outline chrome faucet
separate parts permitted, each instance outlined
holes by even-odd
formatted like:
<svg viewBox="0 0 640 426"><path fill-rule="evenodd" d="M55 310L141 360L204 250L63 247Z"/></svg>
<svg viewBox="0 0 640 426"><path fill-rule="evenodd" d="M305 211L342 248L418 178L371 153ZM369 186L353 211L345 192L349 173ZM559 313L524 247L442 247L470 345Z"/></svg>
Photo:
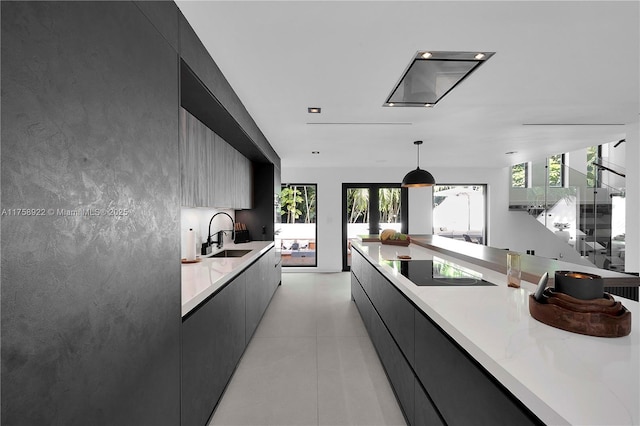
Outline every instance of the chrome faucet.
<svg viewBox="0 0 640 426"><path fill-rule="evenodd" d="M232 224L232 229L231 227L232 235L232 240L235 240L235 224L234 220L228 213L224 212L218 212L213 215L210 221L209 225L207 242L207 246L210 247L214 243L216 243L218 249L223 247L223 236L227 231L221 230L217 232L217 240L212 242L211 233L211 225L214 218L218 215L223 214L227 216L231 220Z"/></svg>

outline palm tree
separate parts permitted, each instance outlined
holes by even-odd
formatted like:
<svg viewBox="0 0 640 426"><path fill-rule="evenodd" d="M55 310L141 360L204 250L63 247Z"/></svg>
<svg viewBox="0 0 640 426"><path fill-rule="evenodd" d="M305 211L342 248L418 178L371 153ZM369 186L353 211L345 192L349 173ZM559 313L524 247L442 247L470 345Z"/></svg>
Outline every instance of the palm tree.
<svg viewBox="0 0 640 426"><path fill-rule="evenodd" d="M348 223L356 223L361 218L362 223L368 223L369 205L369 190L366 188L351 188L353 189L348 189L347 198L349 216Z"/></svg>
<svg viewBox="0 0 640 426"><path fill-rule="evenodd" d="M295 186L291 186L282 188L280 197L281 205L281 215L287 215L287 223L295 223L295 220L301 216L302 212L298 207L298 203L302 203L303 199L300 195L300 190Z"/></svg>
<svg viewBox="0 0 640 426"><path fill-rule="evenodd" d="M400 214L400 195L401 193L399 188L381 188L379 191L379 200L380 222L385 223L395 223Z"/></svg>
<svg viewBox="0 0 640 426"><path fill-rule="evenodd" d="M315 223L316 192L315 187L316 186L308 185L303 186L304 200L304 211L305 223Z"/></svg>

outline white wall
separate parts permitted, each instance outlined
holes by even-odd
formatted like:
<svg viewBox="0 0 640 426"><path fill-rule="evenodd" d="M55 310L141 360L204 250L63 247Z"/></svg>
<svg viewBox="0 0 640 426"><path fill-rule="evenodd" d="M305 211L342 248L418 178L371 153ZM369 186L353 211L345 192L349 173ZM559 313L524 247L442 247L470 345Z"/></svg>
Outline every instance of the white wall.
<svg viewBox="0 0 640 426"><path fill-rule="evenodd" d="M614 148L615 142L604 145L603 148L603 158L604 164L607 165L610 163L612 169L624 173L627 164L626 155L626 151L627 143L621 143L618 147ZM613 173L602 171L602 183L610 187L617 188L624 188L626 185L626 179Z"/></svg>
<svg viewBox="0 0 640 426"><path fill-rule="evenodd" d="M317 258L318 265L316 271L340 271L342 267L342 183L379 183L400 182L409 170L394 168L298 168L282 167L282 182L293 183L299 182L308 183L317 183L318 221ZM491 245L504 246L510 232L501 225L508 219L507 198L508 169L495 169L467 168L463 169L441 168L429 168L430 172L434 175L438 183L463 184L473 183L487 184L488 190L489 233ZM431 234L432 210L432 188L410 188L409 193L409 234ZM304 268L296 268L297 271Z"/></svg>
<svg viewBox="0 0 640 426"><path fill-rule="evenodd" d="M501 248L507 248L518 251L535 250L537 255L545 257L556 258L562 256L564 260L577 262L571 249L557 244L552 234L542 236L536 220L521 212L509 212L508 207L508 197L510 185L510 168L494 169L472 168L428 168L439 184L486 184L488 200L488 245ZM340 271L342 267L342 183L378 183L399 182L409 170L393 168L298 168L284 167L282 171L282 182L295 183L317 183L318 212L317 267L311 269L324 272ZM432 221L431 210L431 188L411 188L409 192L409 234L430 234ZM627 262L630 268L637 270L640 263L638 217L640 193L640 180L637 169L635 175L635 184L628 183L628 191L635 191L627 202L627 247L632 251L628 254ZM637 133L634 142L628 143L627 152L635 156L636 164L640 164L640 152ZM297 272L307 268L296 268ZM635 143L635 147L631 149L631 143ZM630 223L635 217L635 224Z"/></svg>
<svg viewBox="0 0 640 426"><path fill-rule="evenodd" d="M626 249L625 270L631 272L640 272L640 180L640 128L638 123L628 126L625 145L626 155Z"/></svg>
<svg viewBox="0 0 640 426"><path fill-rule="evenodd" d="M215 213L223 211L227 213L235 220L235 212L232 210L227 210L208 208L190 208L182 207L180 219L181 221L181 258L186 258L186 238L187 232L191 227L196 233L196 254L199 255L202 242L206 242L208 234L209 222ZM225 215L218 215L211 224L211 232L214 233L220 230L229 230L233 228L230 219ZM225 244L232 242L231 234L230 232L225 235L223 240Z"/></svg>

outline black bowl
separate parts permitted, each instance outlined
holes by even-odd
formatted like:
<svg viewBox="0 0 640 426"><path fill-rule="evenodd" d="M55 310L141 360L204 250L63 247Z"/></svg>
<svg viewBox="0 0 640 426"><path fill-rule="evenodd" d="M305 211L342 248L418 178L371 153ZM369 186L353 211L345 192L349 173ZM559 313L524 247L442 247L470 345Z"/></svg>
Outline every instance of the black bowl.
<svg viewBox="0 0 640 426"><path fill-rule="evenodd" d="M555 291L563 293L582 300L588 300L600 298L604 297L604 285L602 277L598 275L580 272L570 271L555 271Z"/></svg>

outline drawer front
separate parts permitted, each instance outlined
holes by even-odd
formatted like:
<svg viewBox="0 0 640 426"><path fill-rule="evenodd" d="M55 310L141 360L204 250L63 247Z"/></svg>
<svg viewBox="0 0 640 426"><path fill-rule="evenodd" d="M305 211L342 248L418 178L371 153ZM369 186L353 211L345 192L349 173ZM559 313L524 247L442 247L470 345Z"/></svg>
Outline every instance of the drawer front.
<svg viewBox="0 0 640 426"><path fill-rule="evenodd" d="M416 332L416 344L415 373L434 402L447 424L502 425L519 425L542 424L524 406L511 395L465 352L427 318L422 313L416 312L415 320Z"/></svg>

